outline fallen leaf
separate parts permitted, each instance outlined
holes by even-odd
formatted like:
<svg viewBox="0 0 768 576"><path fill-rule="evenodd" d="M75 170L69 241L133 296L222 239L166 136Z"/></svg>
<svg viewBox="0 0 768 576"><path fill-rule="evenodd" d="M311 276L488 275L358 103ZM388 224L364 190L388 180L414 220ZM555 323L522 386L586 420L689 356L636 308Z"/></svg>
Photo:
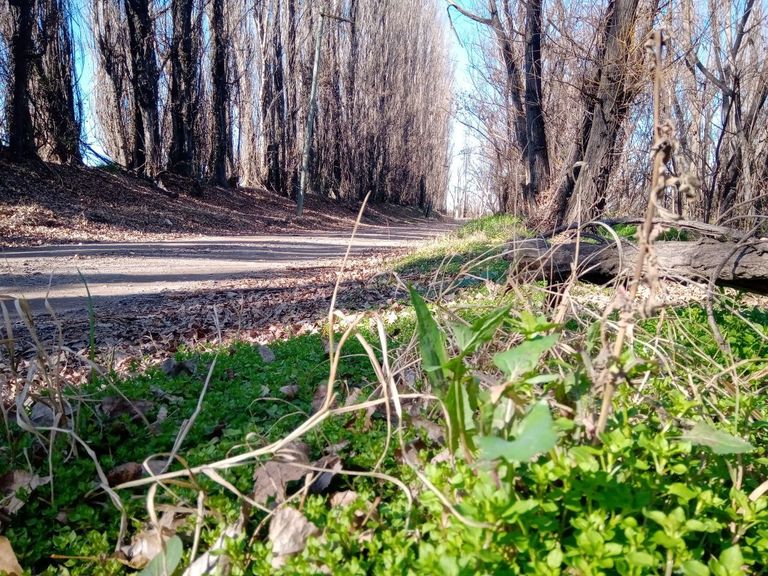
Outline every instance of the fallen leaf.
<svg viewBox="0 0 768 576"><path fill-rule="evenodd" d="M326 400L328 389L327 383L323 382L318 385L313 397L311 405L312 407L312 413L318 412L323 406ZM331 403L330 408L334 407L336 404L336 398Z"/></svg>
<svg viewBox="0 0 768 576"><path fill-rule="evenodd" d="M276 358L274 352L267 346L263 345L259 345L258 350L261 357L264 362L268 364L274 362Z"/></svg>
<svg viewBox="0 0 768 576"><path fill-rule="evenodd" d="M285 500L289 483L298 481L304 478L309 472L305 466L309 464L307 452L300 443L294 443L295 448L291 450L291 445L278 452L276 460L271 460L256 468L253 475L254 485L252 497L255 501L265 505L271 497L278 503ZM304 466L298 466L292 463L298 463Z"/></svg>
<svg viewBox="0 0 768 576"><path fill-rule="evenodd" d="M100 406L102 413L109 418L117 418L124 414L128 414L134 419L144 416L154 407L154 402L146 400L135 400L131 401L119 396L110 396L102 399Z"/></svg>
<svg viewBox="0 0 768 576"><path fill-rule="evenodd" d="M23 570L18 561L9 540L5 536L0 536L0 573L4 573L10 576L22 576Z"/></svg>
<svg viewBox="0 0 768 576"><path fill-rule="evenodd" d="M342 469L341 460L336 454L329 454L321 458L313 463L313 467L325 469L323 472L314 472L316 476L309 488L309 493L314 494L322 494L326 492L336 474Z"/></svg>
<svg viewBox="0 0 768 576"><path fill-rule="evenodd" d="M169 377L176 377L184 374L193 375L197 367L197 362L192 359L185 360L180 362L172 358L167 358L160 366L162 371Z"/></svg>
<svg viewBox="0 0 768 576"><path fill-rule="evenodd" d="M107 479L110 486L114 486L135 480L142 477L144 471L142 465L136 462L127 462L116 467L107 472Z"/></svg>
<svg viewBox="0 0 768 576"><path fill-rule="evenodd" d="M181 542L175 534L176 528L185 521L184 517L176 519L174 511L165 511L158 522L160 526L151 526L143 530L134 536L130 545L121 546L117 558L121 562L135 569L150 568L150 564L157 556L163 552L165 546L168 559L168 565L170 569L170 561L176 553L176 543L171 543L172 539L178 540L178 547L181 548ZM158 572L142 572L143 576L158 575L163 574L162 570ZM178 559L175 566L167 574L171 574L178 564ZM162 564L159 564L158 568L162 569Z"/></svg>
<svg viewBox="0 0 768 576"><path fill-rule="evenodd" d="M171 576L181 560L183 553L183 545L181 539L177 536L173 536L165 542L164 548L156 555L152 559L146 567L142 571L139 576Z"/></svg>
<svg viewBox="0 0 768 576"><path fill-rule="evenodd" d="M48 403L39 401L33 404L30 413L30 420L36 427L52 427L56 422L56 414ZM58 424L60 427L63 422L70 422L70 418L72 415L72 408L67 404L64 408L66 419L59 419ZM66 427L71 427L68 423Z"/></svg>
<svg viewBox="0 0 768 576"><path fill-rule="evenodd" d="M345 507L350 505L355 502L358 497L357 493L348 489L347 491L337 492L331 497L330 502L331 507Z"/></svg>
<svg viewBox="0 0 768 576"><path fill-rule="evenodd" d="M24 506L25 501L16 496L17 492L21 490L28 493L33 491L38 487L50 483L51 476L42 477L22 470L14 470L3 475L0 479L0 511L7 515L13 515Z"/></svg>
<svg viewBox="0 0 768 576"><path fill-rule="evenodd" d="M299 386L294 384L295 385L287 385L280 388L279 391L289 399L292 399L296 397L299 391Z"/></svg>
<svg viewBox="0 0 768 576"><path fill-rule="evenodd" d="M208 551L203 554L199 557L184 571L183 576L203 576L211 574L215 574L218 576L226 576L230 570L230 561L228 556L223 552L227 540L231 539L235 539L242 535L244 531L244 527L241 521L226 527L213 544Z"/></svg>
<svg viewBox="0 0 768 576"><path fill-rule="evenodd" d="M289 507L283 507L276 512L270 523L268 538L272 545L272 566L276 569L282 567L291 556L304 551L308 538L319 533L318 528L310 522L296 509Z"/></svg>
<svg viewBox="0 0 768 576"><path fill-rule="evenodd" d="M428 419L420 416L411 418L411 423L415 428L423 430L426 432L428 440L437 444L445 444L445 436L443 427Z"/></svg>

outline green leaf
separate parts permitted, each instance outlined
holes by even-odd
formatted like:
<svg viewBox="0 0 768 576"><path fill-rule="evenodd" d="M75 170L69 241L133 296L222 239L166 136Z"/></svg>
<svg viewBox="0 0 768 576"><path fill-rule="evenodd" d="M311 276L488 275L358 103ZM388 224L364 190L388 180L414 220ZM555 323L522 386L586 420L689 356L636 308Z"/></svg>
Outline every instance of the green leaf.
<svg viewBox="0 0 768 576"><path fill-rule="evenodd" d="M547 566L554 569L559 568L562 564L564 557L562 550L558 547L551 550L548 554L546 560Z"/></svg>
<svg viewBox="0 0 768 576"><path fill-rule="evenodd" d="M410 296L416 314L423 369L427 374L429 380L436 392L446 392L446 377L444 368L448 361L445 347L444 336L430 312L424 300L413 287L409 287Z"/></svg>
<svg viewBox="0 0 768 576"><path fill-rule="evenodd" d="M709 568L704 564L698 561L694 560L688 560L682 564L682 571L685 576L709 576L710 572Z"/></svg>
<svg viewBox="0 0 768 576"><path fill-rule="evenodd" d="M165 550L154 557L138 576L171 576L179 564L183 554L183 545L181 540L178 536L174 536L165 542Z"/></svg>
<svg viewBox="0 0 768 576"><path fill-rule="evenodd" d="M452 323L451 327L456 343L460 350L465 351L469 348L475 335L471 327L460 323Z"/></svg>
<svg viewBox="0 0 768 576"><path fill-rule="evenodd" d="M493 359L494 363L500 368L509 381L517 380L520 376L534 369L538 363L542 355L556 344L559 335L554 334L524 341L515 348L496 354Z"/></svg>
<svg viewBox="0 0 768 576"><path fill-rule="evenodd" d="M734 545L722 551L718 559L721 566L726 569L728 574L738 575L743 573L742 568L744 561L739 545Z"/></svg>
<svg viewBox="0 0 768 576"><path fill-rule="evenodd" d="M489 341L494 335L499 325L508 317L512 305L508 305L496 309L484 316L474 321L470 327L460 324L453 325L454 336L463 356L473 354L479 346Z"/></svg>
<svg viewBox="0 0 768 576"><path fill-rule="evenodd" d="M534 456L551 450L556 444L557 438L549 408L545 402L538 402L533 407L520 423L517 438L511 441L496 437L478 437L478 444L483 458L487 460L501 459L522 462L531 460Z"/></svg>
<svg viewBox="0 0 768 576"><path fill-rule="evenodd" d="M455 452L461 440L468 451L474 451L475 447L472 439L472 435L467 433L475 429L469 395L466 388L461 381L454 380L450 383L445 400L445 405L450 425L449 430L448 447L451 452Z"/></svg>
<svg viewBox="0 0 768 576"><path fill-rule="evenodd" d="M538 507L540 503L536 500L532 499L522 499L520 500L516 500L510 507L506 509L502 515L503 518L518 517Z"/></svg>
<svg viewBox="0 0 768 576"><path fill-rule="evenodd" d="M716 454L722 455L731 454L739 454L751 452L755 449L750 443L742 439L732 435L715 429L705 423L697 422L690 431L682 435L682 439L695 445L706 446L710 448Z"/></svg>
<svg viewBox="0 0 768 576"><path fill-rule="evenodd" d="M641 551L630 551L626 553L626 560L631 567L653 567L656 563L655 558L649 553Z"/></svg>

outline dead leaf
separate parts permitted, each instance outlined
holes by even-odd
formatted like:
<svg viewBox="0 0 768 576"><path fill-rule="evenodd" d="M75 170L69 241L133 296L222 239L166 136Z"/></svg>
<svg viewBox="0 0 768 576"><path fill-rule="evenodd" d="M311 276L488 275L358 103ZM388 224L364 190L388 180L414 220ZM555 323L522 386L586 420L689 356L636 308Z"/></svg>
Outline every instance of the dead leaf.
<svg viewBox="0 0 768 576"><path fill-rule="evenodd" d="M5 573L9 576L22 576L23 570L18 561L9 540L5 536L0 536L0 573Z"/></svg>
<svg viewBox="0 0 768 576"><path fill-rule="evenodd" d="M109 418L117 418L124 414L128 414L134 419L140 418L148 413L154 406L153 401L143 400L135 400L131 401L119 396L110 396L102 399L100 406L102 413Z"/></svg>
<svg viewBox="0 0 768 576"><path fill-rule="evenodd" d="M309 493L314 494L322 494L326 492L332 481L334 476L342 469L341 459L336 454L329 454L316 461L313 465L316 468L321 468L326 470L322 472L314 472L316 476L309 488Z"/></svg>
<svg viewBox="0 0 768 576"><path fill-rule="evenodd" d="M151 431L156 434L160 431L160 427L163 422L167 419L168 413L168 409L166 405L162 405L159 409L155 420L150 426Z"/></svg>
<svg viewBox="0 0 768 576"><path fill-rule="evenodd" d="M135 569L143 568L154 558L163 551L163 545L175 535L176 528L185 522L186 517L176 518L174 511L165 511L158 521L159 526L146 528L134 536L130 545L121 546L116 558L121 562Z"/></svg>
<svg viewBox="0 0 768 576"><path fill-rule="evenodd" d="M267 346L263 345L259 345L258 350L261 357L264 362L268 364L274 362L276 358L274 352Z"/></svg>
<svg viewBox="0 0 768 576"><path fill-rule="evenodd" d="M347 491L337 492L331 497L330 502L331 507L345 507L350 505L354 503L358 497L357 493L348 489Z"/></svg>
<svg viewBox="0 0 768 576"><path fill-rule="evenodd" d="M13 515L24 506L25 502L15 495L21 490L30 493L38 487L50 483L51 476L42 477L22 470L14 470L0 477L0 511L7 515Z"/></svg>
<svg viewBox="0 0 768 576"><path fill-rule="evenodd" d="M171 395L161 388L157 386L153 386L149 389L155 397L160 400L166 401L172 404L177 404L183 402L183 397L175 395Z"/></svg>
<svg viewBox="0 0 768 576"><path fill-rule="evenodd" d="M129 566L134 569L142 569L158 554L162 552L162 541L169 539L171 535L163 535L155 529L150 529L141 532L133 538L132 543L121 547L117 554L117 559L122 563Z"/></svg>
<svg viewBox="0 0 768 576"><path fill-rule="evenodd" d="M405 444L404 449L399 446L396 448L394 456L397 461L406 464L410 463L411 464L420 462L420 453L427 447L422 439L419 438Z"/></svg>
<svg viewBox="0 0 768 576"><path fill-rule="evenodd" d="M411 418L411 424L417 428L425 431L429 440L434 443L444 445L445 443L444 428L429 419L419 416Z"/></svg>
<svg viewBox="0 0 768 576"><path fill-rule="evenodd" d="M446 448L436 454L429 462L434 465L439 464L445 462L451 462L453 457L451 453L448 448Z"/></svg>
<svg viewBox="0 0 768 576"><path fill-rule="evenodd" d="M219 576L226 576L230 571L230 561L228 556L223 552L226 543L228 539L235 539L244 533L244 525L240 522L228 526L216 540L207 552L206 552L199 557L183 572L183 576L203 576L211 574L215 574Z"/></svg>
<svg viewBox="0 0 768 576"><path fill-rule="evenodd" d="M329 445L324 449L324 453L329 454L339 454L343 450L350 444L350 440L343 440L341 442Z"/></svg>
<svg viewBox="0 0 768 576"><path fill-rule="evenodd" d="M296 509L289 507L283 507L277 511L270 522L269 533L269 540L272 545L272 566L277 569L283 566L291 556L303 551L309 538L319 533L318 528L310 522Z"/></svg>
<svg viewBox="0 0 768 576"><path fill-rule="evenodd" d="M348 407L353 405L359 402L359 400L362 395L362 389L358 387L353 387L349 392L346 399L344 403L344 407Z"/></svg>
<svg viewBox="0 0 768 576"><path fill-rule="evenodd" d="M316 413L322 408L326 400L326 396L328 391L327 381L324 381L318 385L313 397L311 405L312 407L312 413ZM336 406L336 399L334 399L329 407L332 408Z"/></svg>
<svg viewBox="0 0 768 576"><path fill-rule="evenodd" d="M56 422L56 414L49 404L45 402L39 401L33 404L30 413L30 420L36 427L52 427ZM63 422L71 422L72 409L68 404L64 408L66 418L58 420L58 425L61 426ZM72 428L68 424L67 427Z"/></svg>
<svg viewBox="0 0 768 576"><path fill-rule="evenodd" d="M114 486L141 478L144 472L143 467L140 463L134 462L127 462L116 467L107 472L107 479L110 486Z"/></svg>
<svg viewBox="0 0 768 576"><path fill-rule="evenodd" d="M176 377L185 374L192 375L195 373L197 366L196 360L190 359L179 362L173 358L167 358L160 366L162 371L169 377Z"/></svg>
<svg viewBox="0 0 768 576"><path fill-rule="evenodd" d="M287 385L280 388L279 391L289 399L292 399L296 397L299 391L299 386L294 384L295 385Z"/></svg>
<svg viewBox="0 0 768 576"><path fill-rule="evenodd" d="M288 484L303 479L310 471L305 467L309 462L306 446L301 443L292 443L277 453L276 460L271 460L256 468L253 475L254 485L252 498L256 501L265 505L271 497L278 503L284 501L286 497ZM297 463L305 466L299 466L292 463Z"/></svg>

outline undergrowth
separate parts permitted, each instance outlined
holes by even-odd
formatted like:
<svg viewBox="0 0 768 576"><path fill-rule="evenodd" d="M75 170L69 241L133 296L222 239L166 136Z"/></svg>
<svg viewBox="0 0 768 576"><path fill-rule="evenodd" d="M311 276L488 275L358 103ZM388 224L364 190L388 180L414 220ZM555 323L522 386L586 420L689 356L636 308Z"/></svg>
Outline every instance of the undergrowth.
<svg viewBox="0 0 768 576"><path fill-rule="evenodd" d="M355 317L337 315L332 331L271 344L268 350L246 343L179 351L173 365L185 367L174 376L159 368L125 378L106 373L80 389L48 390L34 400L57 397L68 406L55 434L43 427L23 430L8 413L0 474L20 469L52 481L17 493L23 505L0 520L26 574L125 574L142 568L114 548L154 531L161 535L168 559L176 546L180 556L167 573L181 574L207 550L227 560L230 574L627 574L735 575L764 573L768 556L768 526L765 381L768 352L768 315L764 310L721 294L712 311L728 347L717 344L702 303L663 309L637 324L615 368L619 382L606 432L595 434L595 422L602 391L596 386L599 370L606 365L601 329L615 329L616 317L589 316L576 300L568 303L575 311L558 320L535 284L508 288L505 262L497 257L479 264L489 252L499 254L510 231L523 235L518 221L496 217L467 225L449 239L398 263L399 275L413 280L408 306L397 305ZM285 482L285 494L258 500L260 473L296 448L284 439L303 441L309 462L325 462L326 476ZM280 510L293 508L315 528L292 553L278 556L272 527ZM119 467L153 457L155 464L172 450L177 456L168 468L128 479L109 475ZM84 446L89 447L122 504L128 529L121 531L120 516ZM480 266L501 271L477 280ZM456 279L445 264L456 254ZM163 574L151 561L142 574ZM170 518L160 529L158 516L170 510Z"/></svg>

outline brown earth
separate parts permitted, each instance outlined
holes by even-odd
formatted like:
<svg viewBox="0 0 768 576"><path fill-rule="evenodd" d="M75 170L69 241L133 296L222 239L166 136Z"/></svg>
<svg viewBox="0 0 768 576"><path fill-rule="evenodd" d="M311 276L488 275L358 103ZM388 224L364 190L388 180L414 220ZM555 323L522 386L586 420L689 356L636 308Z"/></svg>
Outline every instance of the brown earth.
<svg viewBox="0 0 768 576"><path fill-rule="evenodd" d="M304 216L299 222L293 217L294 203L263 190L204 188L201 196L190 196L191 183L177 180L165 183L166 190L127 175L92 169L49 165L13 166L0 163L0 344L0 377L12 384L2 392L6 400L13 397L35 359L46 358L47 369L69 382L82 381L91 371L89 340L93 329L97 365L119 371L161 361L181 346L213 342L219 337L263 343L318 330L329 307L338 272L359 208L308 197ZM416 210L399 207L375 206L367 210L342 278L338 308L357 311L394 303L403 297L403 290L391 274L383 275L387 258L454 228L454 222L420 218ZM85 288L86 281L91 295L92 314Z"/></svg>
<svg viewBox="0 0 768 576"><path fill-rule="evenodd" d="M360 206L309 196L306 200L304 214L300 220L295 218L295 202L289 198L256 188L220 188L165 174L159 185L116 169L65 166L43 163L16 165L0 159L0 246L11 247L102 241L147 241L188 237L194 235L217 236L235 236L300 232L304 230L328 230L351 229ZM376 225L415 223L422 221L418 209L393 206L369 206L363 222Z"/></svg>

